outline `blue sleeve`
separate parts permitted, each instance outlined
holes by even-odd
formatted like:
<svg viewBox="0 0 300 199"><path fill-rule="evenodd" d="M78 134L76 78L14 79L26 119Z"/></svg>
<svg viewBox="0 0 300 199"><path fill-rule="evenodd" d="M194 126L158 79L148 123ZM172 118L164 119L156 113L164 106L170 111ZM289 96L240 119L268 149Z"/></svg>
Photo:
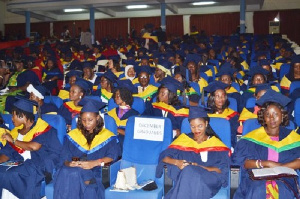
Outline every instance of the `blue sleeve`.
<svg viewBox="0 0 300 199"><path fill-rule="evenodd" d="M24 160L22 156L16 151L7 143L2 149L1 147L0 154L0 155L4 155L8 157L10 161L23 162Z"/></svg>

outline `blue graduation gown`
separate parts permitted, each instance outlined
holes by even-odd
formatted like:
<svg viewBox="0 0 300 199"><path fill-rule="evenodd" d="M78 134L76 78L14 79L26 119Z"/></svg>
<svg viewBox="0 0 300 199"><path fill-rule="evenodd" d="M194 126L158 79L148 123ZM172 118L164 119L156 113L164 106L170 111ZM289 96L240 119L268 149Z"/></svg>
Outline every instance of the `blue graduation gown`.
<svg viewBox="0 0 300 199"><path fill-rule="evenodd" d="M142 115L150 116L163 117L164 117L161 109L155 108L153 107L151 103L146 103L146 107L144 113ZM183 120L185 117L181 116L175 116L170 113L168 113L167 116L171 121L172 123L172 130L181 129L181 125ZM175 106L173 107L177 110L183 108L183 106Z"/></svg>
<svg viewBox="0 0 300 199"><path fill-rule="evenodd" d="M57 114L62 116L65 120L67 125L71 125L72 124L72 120L78 113L76 111L72 112L65 106L65 102L58 110Z"/></svg>
<svg viewBox="0 0 300 199"><path fill-rule="evenodd" d="M58 110L58 109L55 104L51 103L45 103L40 107L41 109L41 114L45 114L51 112L57 112Z"/></svg>
<svg viewBox="0 0 300 199"><path fill-rule="evenodd" d="M248 170L244 168L244 163L247 159L251 159L258 160L256 159L264 160L268 160L268 148L266 147L244 139L241 139L238 143L235 152L233 156L233 163L239 165L241 168L241 181L239 186L236 192L235 191L234 199L238 199L242 198L246 199L261 198L266 198L266 180L258 180L254 181L249 178ZM290 162L300 157L300 147L296 148L279 153L279 158L278 162L283 163ZM286 185L280 181L276 180L279 190L279 198L286 199L293 199L294 197L292 191L288 189ZM290 131L282 126L280 129L279 139L280 141L289 135ZM292 186L296 190L295 182L290 178L283 179Z"/></svg>
<svg viewBox="0 0 300 199"><path fill-rule="evenodd" d="M157 166L156 177L160 177L162 174L164 165L167 165L168 172L167 174L175 183L174 187L171 189L165 197L165 199L194 199L199 198L204 199L208 199L212 197L219 191L221 187L226 187L228 184L228 174L230 159L228 155L228 151L208 151L208 156L206 162L202 161L200 154L190 151L183 151L176 149L172 148L168 148L160 154L158 168ZM208 167L216 167L220 169L221 173L214 172L210 172L203 168L199 166L193 166L191 165L187 166L181 171L177 166L164 163L162 160L166 157L170 157L175 159L184 160L190 162L194 162L200 165ZM188 136L192 137L193 133Z"/></svg>
<svg viewBox="0 0 300 199"><path fill-rule="evenodd" d="M45 79L48 80L54 77L59 77L57 78L61 80L63 79L63 75L59 69L60 68L54 68L50 70L46 70L42 71L47 74L46 75ZM43 83L43 87L44 85L49 91L53 91L51 90L57 87L57 80L54 81L50 81Z"/></svg>
<svg viewBox="0 0 300 199"><path fill-rule="evenodd" d="M37 142L43 146L37 151L31 151L31 159L27 159L24 163L19 166L12 167L6 171L7 167L3 166L0 166L0 191L4 188L8 190L13 193L16 197L20 198L29 199L40 199L41 182L43 181L45 176L44 174L45 172L52 173L56 167L59 161L59 154L62 148L61 144L57 137L57 132L53 127L49 131L34 138L31 142ZM15 161L19 162L23 161L23 157L8 144L0 150L0 154L3 154L10 158L10 161Z"/></svg>
<svg viewBox="0 0 300 199"><path fill-rule="evenodd" d="M101 181L101 167L96 167L88 170L77 167L68 167L63 164L66 161L72 161L72 157L77 157L88 160L94 160L99 159L105 157L109 157L116 160L120 154L120 150L117 139L115 138L106 143L103 147L90 153L83 152L76 144L71 142L68 138L66 138L64 144L61 154L60 163L61 167L56 173L54 179L54 199L64 199L68 198L77 199L104 199L104 187ZM83 182L91 180L95 180L94 183L88 185Z"/></svg>

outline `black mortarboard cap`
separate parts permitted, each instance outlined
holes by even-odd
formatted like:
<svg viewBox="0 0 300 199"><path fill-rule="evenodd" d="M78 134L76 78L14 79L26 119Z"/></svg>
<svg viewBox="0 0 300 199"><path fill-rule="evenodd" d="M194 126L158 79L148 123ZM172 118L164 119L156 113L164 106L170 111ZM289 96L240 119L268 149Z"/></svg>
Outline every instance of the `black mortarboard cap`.
<svg viewBox="0 0 300 199"><path fill-rule="evenodd" d="M204 118L208 117L207 112L207 110L205 108L196 106L191 106L189 109L189 116L188 118L189 120L197 118Z"/></svg>
<svg viewBox="0 0 300 199"><path fill-rule="evenodd" d="M274 102L278 103L282 106L285 107L291 100L291 99L278 92L277 92L272 89L268 89L264 95L259 99L256 102L257 105L262 106L264 103L269 102Z"/></svg>

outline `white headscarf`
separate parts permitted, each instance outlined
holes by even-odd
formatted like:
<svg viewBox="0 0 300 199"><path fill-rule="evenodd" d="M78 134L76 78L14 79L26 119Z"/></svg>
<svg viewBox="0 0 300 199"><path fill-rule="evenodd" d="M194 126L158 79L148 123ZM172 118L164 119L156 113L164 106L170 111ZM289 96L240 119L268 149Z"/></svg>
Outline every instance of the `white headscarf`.
<svg viewBox="0 0 300 199"><path fill-rule="evenodd" d="M132 81L135 77L136 76L132 77L129 77L127 73L129 72L127 71L131 68L135 68L134 67L133 65L127 65L125 68L125 75L126 79L128 79Z"/></svg>

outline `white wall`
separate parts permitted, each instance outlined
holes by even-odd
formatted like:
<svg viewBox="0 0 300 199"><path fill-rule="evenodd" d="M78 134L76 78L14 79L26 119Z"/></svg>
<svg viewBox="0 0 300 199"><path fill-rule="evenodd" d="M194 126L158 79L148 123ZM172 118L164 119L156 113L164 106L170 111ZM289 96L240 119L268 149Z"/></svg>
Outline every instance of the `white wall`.
<svg viewBox="0 0 300 199"><path fill-rule="evenodd" d="M254 13L255 12L246 12L246 16L244 17L246 17L245 22L246 28L247 26L246 33L254 33L253 17Z"/></svg>

